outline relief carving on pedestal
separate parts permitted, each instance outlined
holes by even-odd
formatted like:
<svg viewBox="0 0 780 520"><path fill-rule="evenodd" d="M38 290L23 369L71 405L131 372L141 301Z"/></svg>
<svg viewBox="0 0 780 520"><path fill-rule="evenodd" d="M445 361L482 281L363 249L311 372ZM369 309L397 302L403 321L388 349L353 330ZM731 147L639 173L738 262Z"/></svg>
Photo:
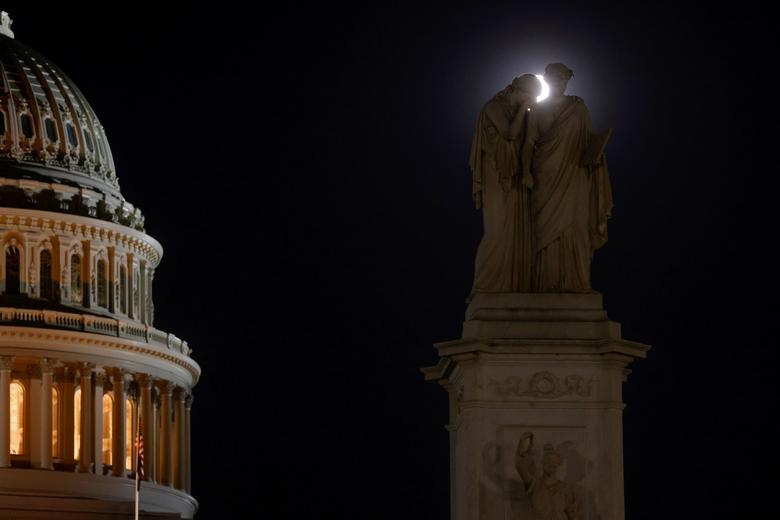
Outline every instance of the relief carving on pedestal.
<svg viewBox="0 0 780 520"><path fill-rule="evenodd" d="M534 520L602 520L597 509L593 489L586 487L586 475L593 470L593 462L582 454L581 440L549 431L541 433L545 439L544 447L540 447L534 442L536 434L525 431L507 442L488 442L482 448L482 472L479 481L479 520L506 520L511 519Z"/></svg>
<svg viewBox="0 0 780 520"><path fill-rule="evenodd" d="M490 378L487 384L488 388L492 388L494 395L503 397L512 395L520 397L531 397L552 399L570 395L589 397L592 391L593 378L586 380L583 376L573 374L565 376L562 381L555 375L547 371L536 373L525 382L523 378L516 376L509 376L500 381Z"/></svg>

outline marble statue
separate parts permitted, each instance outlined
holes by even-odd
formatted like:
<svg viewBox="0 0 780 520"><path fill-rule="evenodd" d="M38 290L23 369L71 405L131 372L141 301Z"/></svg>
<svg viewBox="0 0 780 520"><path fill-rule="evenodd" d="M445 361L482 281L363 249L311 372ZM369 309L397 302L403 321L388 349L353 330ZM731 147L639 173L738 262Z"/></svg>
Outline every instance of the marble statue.
<svg viewBox="0 0 780 520"><path fill-rule="evenodd" d="M533 444L533 433L525 432L519 440L515 458L515 466L524 484L534 510L541 520L576 520L580 519L575 491L572 485L559 479L557 475L557 471L563 461L561 454L550 444L545 444L541 461L542 467L542 473L538 473L531 451Z"/></svg>
<svg viewBox="0 0 780 520"><path fill-rule="evenodd" d="M473 195L477 207L483 210L484 233L478 248L475 265L474 292L529 292L531 281L532 230L530 226L530 214L529 193L519 180L521 168L520 150L525 138L526 119L531 107L541 90L541 83L533 74L527 74L514 79L512 83L488 101L479 116L474 134L469 163L473 174Z"/></svg>
<svg viewBox="0 0 780 520"><path fill-rule="evenodd" d="M544 77L550 88L550 97L538 103L532 103L537 91L531 83L532 75L522 76L488 102L479 119L470 156L470 164L474 178L474 196L478 206L483 208L484 234L477 253L473 293L533 292L538 293L591 293L590 268L593 252L607 242L607 221L612 211L612 195L602 143L596 154L592 150L596 140L588 111L581 98L563 95L573 72L563 64L553 63L546 67ZM524 89L519 82L523 78L527 78Z"/></svg>

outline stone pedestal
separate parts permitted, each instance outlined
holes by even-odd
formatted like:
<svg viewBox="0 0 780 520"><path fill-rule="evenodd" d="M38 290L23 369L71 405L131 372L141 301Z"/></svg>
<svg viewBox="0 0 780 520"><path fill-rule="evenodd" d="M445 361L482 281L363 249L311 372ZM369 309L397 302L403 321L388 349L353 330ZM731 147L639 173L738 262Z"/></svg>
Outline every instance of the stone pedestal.
<svg viewBox="0 0 780 520"><path fill-rule="evenodd" d="M441 359L436 366L423 369L426 379L439 382L450 394L451 516L452 520L624 520L622 441L622 385L630 371L626 368L634 358L644 358L649 346L621 339L619 324L608 320L600 293L583 294L477 294L468 307L461 339L435 344ZM516 456L523 437L522 457Z"/></svg>

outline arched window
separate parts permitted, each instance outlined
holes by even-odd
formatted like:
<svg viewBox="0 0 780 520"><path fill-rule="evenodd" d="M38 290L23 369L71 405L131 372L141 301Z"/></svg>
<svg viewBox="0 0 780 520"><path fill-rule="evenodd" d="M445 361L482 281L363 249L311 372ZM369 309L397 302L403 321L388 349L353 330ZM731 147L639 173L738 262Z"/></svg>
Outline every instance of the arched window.
<svg viewBox="0 0 780 520"><path fill-rule="evenodd" d="M15 381L10 384L10 453L18 455L24 453L24 447L25 397L24 386L19 382Z"/></svg>
<svg viewBox="0 0 780 520"><path fill-rule="evenodd" d="M5 134L6 132L6 123L5 114L1 109L0 112L0 134Z"/></svg>
<svg viewBox="0 0 780 520"><path fill-rule="evenodd" d="M136 269L134 269L133 274L133 300L132 304L133 314L135 319L139 319L139 271Z"/></svg>
<svg viewBox="0 0 780 520"><path fill-rule="evenodd" d="M98 305L105 308L108 308L108 297L107 276L106 261L100 258L97 263L97 289Z"/></svg>
<svg viewBox="0 0 780 520"><path fill-rule="evenodd" d="M102 450L104 463L109 465L113 464L113 452L112 448L113 438L113 397L107 393L103 395L102 404L102 415L103 419L102 436Z"/></svg>
<svg viewBox="0 0 780 520"><path fill-rule="evenodd" d="M20 255L18 247L13 245L9 245L6 250L6 271L5 275L6 285L5 290L6 294L19 294L20 290Z"/></svg>
<svg viewBox="0 0 780 520"><path fill-rule="evenodd" d="M61 457L60 448L60 444L59 440L60 436L60 403L59 392L56 387L52 387L52 457Z"/></svg>
<svg viewBox="0 0 780 520"><path fill-rule="evenodd" d="M127 270L125 265L120 265L120 281L119 279L120 286L120 312L127 315Z"/></svg>
<svg viewBox="0 0 780 520"><path fill-rule="evenodd" d="M82 282L82 270L81 257L76 254L72 254L70 261L71 298L74 303L83 303Z"/></svg>
<svg viewBox="0 0 780 520"><path fill-rule="evenodd" d="M81 422L81 389L77 388L74 393L74 458L78 461L80 458L80 454Z"/></svg>
<svg viewBox="0 0 780 520"><path fill-rule="evenodd" d="M128 398L125 402L125 411L126 415L125 422L125 467L129 470L133 470L135 463L135 437L136 433L134 413L134 404L132 400Z"/></svg>
<svg viewBox="0 0 780 520"><path fill-rule="evenodd" d="M46 250L42 250L40 256L40 298L53 299L52 276L52 256L50 251Z"/></svg>

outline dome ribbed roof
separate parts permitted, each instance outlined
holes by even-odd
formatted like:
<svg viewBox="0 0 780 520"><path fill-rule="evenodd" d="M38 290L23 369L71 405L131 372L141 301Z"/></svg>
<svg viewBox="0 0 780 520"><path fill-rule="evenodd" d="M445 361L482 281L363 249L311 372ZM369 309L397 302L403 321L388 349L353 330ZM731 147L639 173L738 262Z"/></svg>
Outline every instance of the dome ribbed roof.
<svg viewBox="0 0 780 520"><path fill-rule="evenodd" d="M104 129L88 102L76 86L60 69L39 53L14 39L11 31L0 31L0 177L26 178L84 187L122 200L113 160Z"/></svg>

